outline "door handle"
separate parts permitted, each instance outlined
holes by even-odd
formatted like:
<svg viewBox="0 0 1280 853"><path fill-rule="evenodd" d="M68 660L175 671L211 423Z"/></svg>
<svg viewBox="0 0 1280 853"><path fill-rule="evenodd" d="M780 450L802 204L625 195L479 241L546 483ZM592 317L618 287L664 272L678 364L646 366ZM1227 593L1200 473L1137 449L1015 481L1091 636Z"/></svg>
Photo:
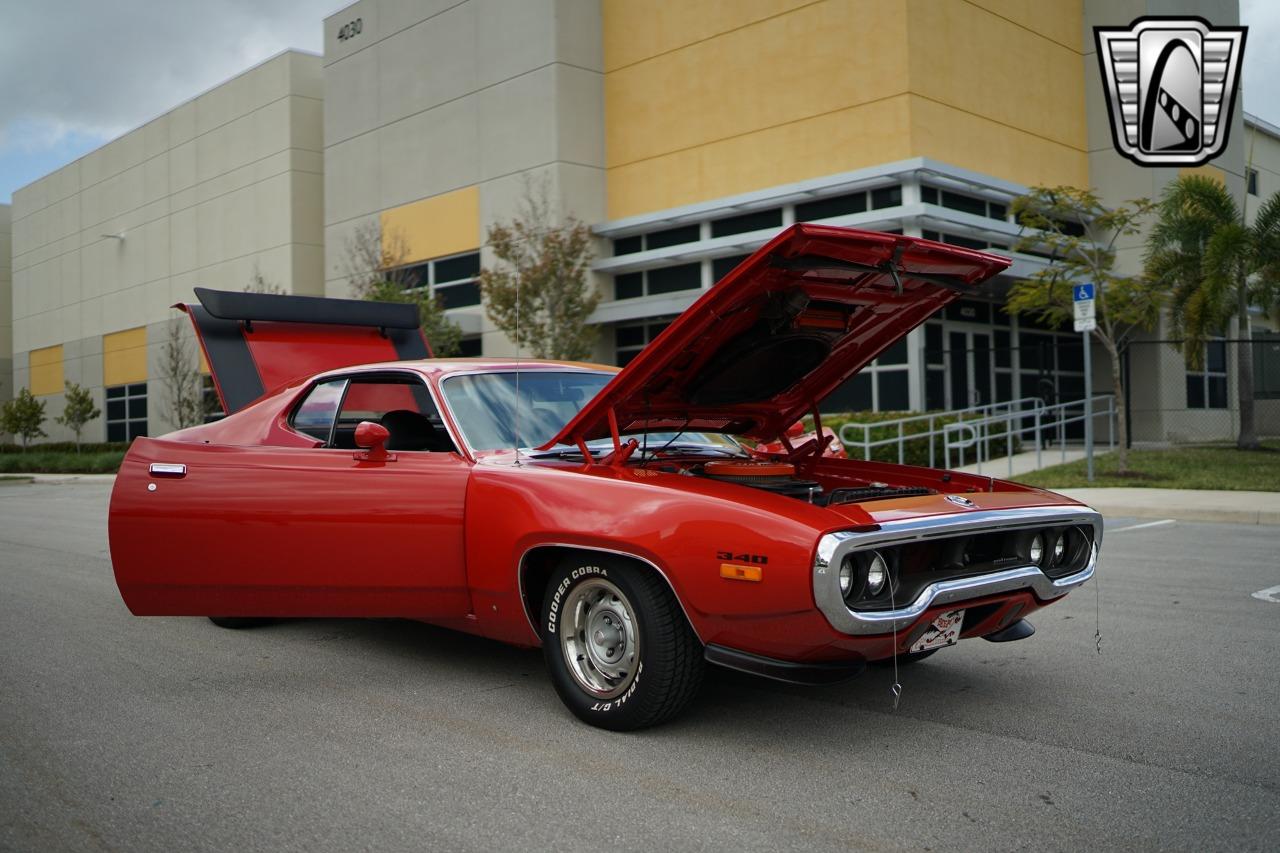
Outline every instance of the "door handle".
<svg viewBox="0 0 1280 853"><path fill-rule="evenodd" d="M185 476L187 472L187 466L182 463L168 463L157 462L149 464L149 472L152 477L180 478Z"/></svg>

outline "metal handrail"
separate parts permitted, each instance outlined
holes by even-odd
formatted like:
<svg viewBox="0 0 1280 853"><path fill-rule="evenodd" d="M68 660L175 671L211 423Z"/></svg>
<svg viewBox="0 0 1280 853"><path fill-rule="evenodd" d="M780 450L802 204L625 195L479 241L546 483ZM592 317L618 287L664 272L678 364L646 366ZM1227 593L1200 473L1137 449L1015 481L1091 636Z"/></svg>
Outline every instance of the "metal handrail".
<svg viewBox="0 0 1280 853"><path fill-rule="evenodd" d="M929 467L936 467L934 437L946 435L938 429L938 419L958 417L963 421L967 416L976 415L979 419L1000 413L1013 414L1019 412L1028 412L1046 405L1040 397L1024 397L1013 400L978 405L946 411L904 416L900 418L872 423L849 422L840 427L839 437L845 448L862 447L864 459L869 460L871 451L874 447L897 443L899 448L899 464L903 462L906 442L929 437ZM895 428L897 432L896 437L872 441L870 437L871 429ZM925 431L906 435L906 425L927 420L928 426ZM861 439L853 437L853 431L861 429Z"/></svg>
<svg viewBox="0 0 1280 853"><path fill-rule="evenodd" d="M1055 438L1060 448L1062 461L1066 460L1066 426L1084 421L1087 417L1084 398L1047 405L1041 398L1027 397L1014 400L942 412L928 413L872 423L849 422L840 427L839 438L846 449L862 448L863 459L870 460L873 448L897 444L899 465L904 463L906 442L928 439L929 443L929 467L936 467L935 438L942 437L943 468L951 468L952 450L958 453L957 467L965 465L965 450L975 447L976 465L980 474L984 462L991 462L991 444L1004 435L1009 476L1013 475L1013 443L1015 435L1023 443L1029 433L1034 440L1038 468L1041 466L1045 434ZM1093 396L1092 418L1106 417L1108 426L1108 448L1114 450L1117 412L1114 394ZM870 436L872 429L896 428L896 435L874 440ZM907 435L904 426L921 421L929 422L926 430ZM937 420L957 418L961 419L938 425ZM859 429L862 437L854 437Z"/></svg>

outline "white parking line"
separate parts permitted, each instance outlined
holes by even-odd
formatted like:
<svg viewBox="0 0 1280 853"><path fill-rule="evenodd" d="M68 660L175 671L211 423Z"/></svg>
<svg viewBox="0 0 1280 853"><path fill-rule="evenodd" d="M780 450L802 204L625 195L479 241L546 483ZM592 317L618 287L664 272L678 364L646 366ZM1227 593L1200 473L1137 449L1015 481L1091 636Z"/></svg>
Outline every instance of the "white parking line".
<svg viewBox="0 0 1280 853"><path fill-rule="evenodd" d="M1280 604L1280 597L1276 597L1280 594L1280 586L1276 586L1251 593L1251 597L1268 602Z"/></svg>
<svg viewBox="0 0 1280 853"><path fill-rule="evenodd" d="M1164 526L1176 524L1176 520L1172 519L1161 520L1143 523L1126 527L1105 531L1108 533L1115 533Z"/></svg>

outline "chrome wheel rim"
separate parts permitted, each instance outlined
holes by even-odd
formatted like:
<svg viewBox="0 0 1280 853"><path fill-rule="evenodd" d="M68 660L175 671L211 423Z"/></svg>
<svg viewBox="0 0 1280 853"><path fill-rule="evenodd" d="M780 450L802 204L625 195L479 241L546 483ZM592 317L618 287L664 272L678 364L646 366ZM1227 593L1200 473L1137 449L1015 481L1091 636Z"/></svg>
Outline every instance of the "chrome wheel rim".
<svg viewBox="0 0 1280 853"><path fill-rule="evenodd" d="M592 578L578 585L566 598L560 635L563 658L575 681L587 692L597 698L610 699L624 693L633 682L639 659L639 635L633 609L623 593L607 580Z"/></svg>

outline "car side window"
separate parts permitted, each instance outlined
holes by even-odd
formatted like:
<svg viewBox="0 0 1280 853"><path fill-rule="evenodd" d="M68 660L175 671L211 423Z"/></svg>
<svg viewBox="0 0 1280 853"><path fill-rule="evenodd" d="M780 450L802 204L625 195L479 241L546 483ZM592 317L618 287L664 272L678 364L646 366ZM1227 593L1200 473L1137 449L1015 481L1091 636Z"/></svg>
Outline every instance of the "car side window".
<svg viewBox="0 0 1280 853"><path fill-rule="evenodd" d="M455 448L428 389L420 378L406 374L370 374L350 377L338 414L329 447L355 449L354 432L360 422L369 421L382 424L389 432L386 448L392 451L420 451L453 452Z"/></svg>
<svg viewBox="0 0 1280 853"><path fill-rule="evenodd" d="M292 420L292 425L295 430L328 444L331 438L334 423L347 383L347 379L343 378L319 383L310 391L295 411Z"/></svg>

